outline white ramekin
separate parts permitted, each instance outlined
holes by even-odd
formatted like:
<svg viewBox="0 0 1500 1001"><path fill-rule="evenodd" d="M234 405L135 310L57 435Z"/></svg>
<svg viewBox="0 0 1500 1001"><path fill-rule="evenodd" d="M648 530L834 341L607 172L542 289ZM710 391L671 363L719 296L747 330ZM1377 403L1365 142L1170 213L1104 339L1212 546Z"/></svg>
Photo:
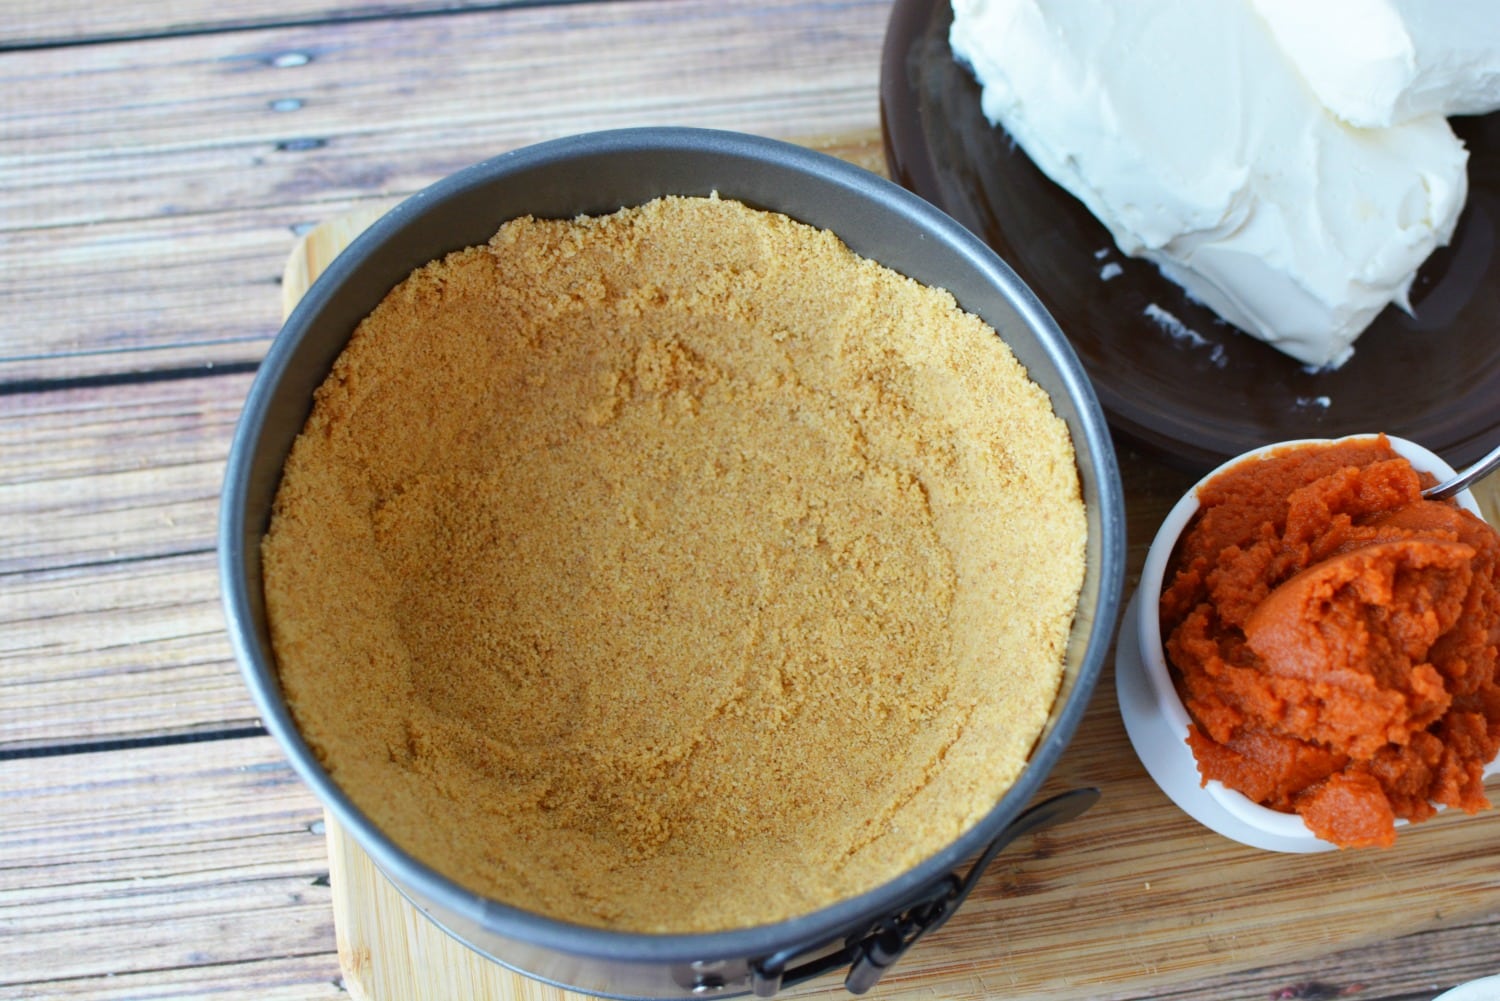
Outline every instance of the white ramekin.
<svg viewBox="0 0 1500 1001"><path fill-rule="evenodd" d="M1440 995L1433 1001L1496 1001L1500 996L1500 974L1462 983Z"/></svg>
<svg viewBox="0 0 1500 1001"><path fill-rule="evenodd" d="M1269 809L1214 780L1203 783L1188 743L1189 716L1172 681L1163 648L1157 604L1177 540L1199 509L1198 489L1222 472L1243 462L1258 461L1271 452L1300 445L1332 443L1328 438L1273 443L1232 459L1203 477L1168 513L1149 548L1137 590L1127 608L1117 642L1116 663L1117 696L1130 741L1151 777L1175 804L1208 828L1246 845L1274 851L1308 853L1333 849L1334 845L1315 836L1298 815ZM1451 467L1427 448L1387 434L1390 445L1419 471L1430 472L1441 481L1455 474ZM1466 490L1454 498L1462 507L1483 518L1473 495ZM1372 434L1335 439L1340 442L1377 437Z"/></svg>

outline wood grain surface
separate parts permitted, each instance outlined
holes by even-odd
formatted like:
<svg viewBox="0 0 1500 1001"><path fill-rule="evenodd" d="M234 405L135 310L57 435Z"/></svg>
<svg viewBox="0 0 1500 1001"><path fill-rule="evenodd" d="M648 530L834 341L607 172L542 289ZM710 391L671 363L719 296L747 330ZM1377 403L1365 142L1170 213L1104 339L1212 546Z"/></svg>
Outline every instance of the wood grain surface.
<svg viewBox="0 0 1500 1001"><path fill-rule="evenodd" d="M1041 832L999 857L957 917L906 956L881 983L881 997L895 999L1042 996L1066 1001L1141 996L1187 978L1224 975L1289 959L1313 959L1338 949L1450 923L1494 917L1500 880L1489 848L1500 840L1500 812L1468 817L1452 812L1402 834L1394 850L1290 856L1246 848L1202 828L1166 799L1135 758L1116 708L1112 668L1106 671L1086 718L1040 796L1090 785L1104 790L1103 800L1078 822ZM561 1001L578 996L531 980L483 959L436 927L381 875L358 845L329 817L328 835L340 956L351 993L371 1001L418 997ZM1133 454L1125 462L1132 571L1139 571L1145 543L1191 478ZM375 217L368 211L334 219L308 233L288 263L283 289L285 312L346 244ZM788 994L811 997L842 994L839 978L829 977ZM1478 492L1493 513L1500 478L1490 478ZM867 144L850 143L834 149L870 163Z"/></svg>
<svg viewBox="0 0 1500 1001"><path fill-rule="evenodd" d="M253 363L279 324L269 287L301 230L369 199L410 192L468 164L530 142L578 131L649 124L719 127L782 137L847 134L876 128L879 55L888 3L874 0L718 4L699 0L638 0L455 11L440 17L374 17L146 37L122 44L24 48L5 53L7 99L0 120L0 219L7 220L0 299L14 305L11 322L0 326L0 380L51 379L189 365ZM51 328L52 303L72 302L67 328Z"/></svg>
<svg viewBox="0 0 1500 1001"><path fill-rule="evenodd" d="M61 0L57 2L21 0L8 4L9 17L0 21L0 49L57 45L99 44L170 35L230 31L271 25L318 24L358 19L398 19L515 6L536 0L390 0L363 4L331 3L326 0L281 0L273 5L253 0L136 0L127 4L102 4L86 0ZM566 0L541 0L545 2L570 2Z"/></svg>

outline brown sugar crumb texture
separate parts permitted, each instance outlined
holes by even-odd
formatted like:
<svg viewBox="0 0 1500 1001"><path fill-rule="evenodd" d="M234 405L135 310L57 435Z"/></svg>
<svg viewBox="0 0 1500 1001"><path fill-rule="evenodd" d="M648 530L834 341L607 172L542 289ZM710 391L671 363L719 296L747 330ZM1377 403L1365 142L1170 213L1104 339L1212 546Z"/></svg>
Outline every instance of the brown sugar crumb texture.
<svg viewBox="0 0 1500 1001"><path fill-rule="evenodd" d="M1053 703L1083 570L1086 527L1068 431L995 332L935 291L852 254L831 234L721 198L668 198L606 216L565 221L512 220L489 242L418 269L363 322L327 380L288 461L264 549L266 597L282 684L297 722L335 780L397 843L448 877L501 900L561 919L634 931L697 932L781 920L876 886L942 848L981 817L1018 776Z"/></svg>

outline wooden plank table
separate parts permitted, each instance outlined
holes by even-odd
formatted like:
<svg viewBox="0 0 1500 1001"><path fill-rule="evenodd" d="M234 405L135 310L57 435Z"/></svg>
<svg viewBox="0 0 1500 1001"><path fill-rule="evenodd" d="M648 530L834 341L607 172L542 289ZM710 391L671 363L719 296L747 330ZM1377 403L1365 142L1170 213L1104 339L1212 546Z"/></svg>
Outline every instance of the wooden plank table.
<svg viewBox="0 0 1500 1001"><path fill-rule="evenodd" d="M364 989L338 962L327 828L319 808L260 725L228 653L212 551L218 487L231 430L256 365L280 323L282 271L306 235L355 221L461 166L531 141L594 128L665 123L730 128L810 142L879 168L876 85L888 0L629 0L546 4L392 0L377 4L172 0L116 5L16 0L0 20L0 308L0 800L0 998L340 998ZM1495 972L1500 883L1478 859L1462 870L1422 869L1431 892L1406 912L1377 864L1369 893L1402 918L1374 933L1303 864L1266 890L1326 918L1318 941L1277 941L1275 908L1256 918L1262 939L1252 948L1225 936L1235 853L1206 834L1193 870L1161 856L1153 873L1123 867L1109 875L1116 924L1147 918L1194 952L1108 957L1108 943L1061 943L1051 979L966 970L966 949L1006 950L1005 940L971 942L991 911L1040 915L1136 821L1117 809L1078 852L1025 851L987 882L968 927L957 918L875 996L1165 998L1428 999L1454 982ZM1124 450L1134 574L1156 522L1190 477ZM1105 787L1142 778L1133 759L1106 741L1081 741L1065 755L1058 782L1101 776ZM1089 718L1100 734L1117 725L1107 676Z"/></svg>

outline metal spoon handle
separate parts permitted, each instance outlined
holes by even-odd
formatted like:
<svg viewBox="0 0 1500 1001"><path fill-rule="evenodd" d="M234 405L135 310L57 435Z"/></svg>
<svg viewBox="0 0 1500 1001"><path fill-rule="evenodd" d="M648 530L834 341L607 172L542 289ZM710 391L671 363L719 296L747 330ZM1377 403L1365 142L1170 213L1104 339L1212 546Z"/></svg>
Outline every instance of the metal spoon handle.
<svg viewBox="0 0 1500 1001"><path fill-rule="evenodd" d="M1500 467L1500 445L1485 456L1450 480L1424 490L1423 497L1430 500L1440 500L1448 498L1464 490L1491 472Z"/></svg>

